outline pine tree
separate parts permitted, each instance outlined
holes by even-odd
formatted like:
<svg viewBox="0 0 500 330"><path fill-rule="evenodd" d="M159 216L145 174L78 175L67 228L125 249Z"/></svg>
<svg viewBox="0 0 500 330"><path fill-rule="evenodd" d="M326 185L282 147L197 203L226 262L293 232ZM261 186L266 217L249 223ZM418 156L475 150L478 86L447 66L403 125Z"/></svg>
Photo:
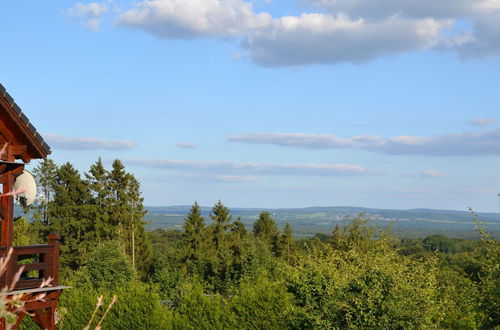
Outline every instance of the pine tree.
<svg viewBox="0 0 500 330"><path fill-rule="evenodd" d="M228 208L219 200L214 206L210 215L213 223L208 229L208 233L212 236L211 247L207 248L207 253L206 257L207 261L207 272L211 278L212 284L216 290L222 292L227 289L231 276L232 252L230 248L230 238L227 231L231 229L231 221L232 217Z"/></svg>
<svg viewBox="0 0 500 330"><path fill-rule="evenodd" d="M75 270L79 267L83 256L95 245L96 241L94 222L92 218L95 211L91 202L91 194L86 184L81 178L79 173L70 163L66 163L58 168L55 175L53 200L49 202L49 211L50 227L51 231L61 234L61 263Z"/></svg>
<svg viewBox="0 0 500 330"><path fill-rule="evenodd" d="M233 232L238 238L242 238L246 236L247 234L247 229L244 223L242 222L240 217L238 217L236 221L233 224L231 228L231 232Z"/></svg>
<svg viewBox="0 0 500 330"><path fill-rule="evenodd" d="M255 222L253 228L253 232L254 236L260 239L266 243L273 251L276 249L276 245L279 234L279 231L275 221L268 212L262 212L259 217Z"/></svg>
<svg viewBox="0 0 500 330"><path fill-rule="evenodd" d="M214 206L210 215L210 217L214 222L212 226L213 239L217 250L221 246L223 241L225 232L231 227L230 222L232 218L229 209L223 205L223 203L219 200Z"/></svg>
<svg viewBox="0 0 500 330"><path fill-rule="evenodd" d="M293 237L292 228L290 224L286 223L282 233L279 239L277 247L277 255L286 257L287 261L289 260L291 253L293 242Z"/></svg>
<svg viewBox="0 0 500 330"><path fill-rule="evenodd" d="M97 207L97 211L94 215L94 219L96 230L96 235L99 241L100 239L110 240L116 238L115 227L114 229L110 222L110 200L111 192L109 178L109 172L104 167L104 166L100 157L97 162L90 167L89 172L85 174L86 180L85 181L89 188L92 197L92 201L91 203Z"/></svg>
<svg viewBox="0 0 500 330"><path fill-rule="evenodd" d="M109 224L115 228L115 234L122 247L124 253L128 255L139 274L143 278L147 277L151 263L151 245L145 232L145 222L142 220L146 212L143 206L143 200L140 190L140 185L136 178L131 174L125 171L125 167L121 161L117 159L113 161L108 181L110 190L108 206L109 208Z"/></svg>
<svg viewBox="0 0 500 330"><path fill-rule="evenodd" d="M205 233L205 221L201 214L201 208L196 201L192 206L190 212L184 220L184 227L183 225L185 231L182 236L184 251L182 260L188 268L191 268L191 264L200 258L201 250Z"/></svg>
<svg viewBox="0 0 500 330"><path fill-rule="evenodd" d="M125 223L130 221L129 212L129 206L128 208L129 201L126 192L126 188L128 184L128 177L123 164L120 160L117 159L112 162L112 169L109 175L110 199L109 205L110 217L110 225L116 228L117 239L120 241L124 252L126 252L125 245Z"/></svg>
<svg viewBox="0 0 500 330"><path fill-rule="evenodd" d="M195 251L199 249L201 245L201 240L205 226L205 221L201 214L201 208L196 201L192 206L190 212L184 220L185 222L184 227L185 232L183 235L183 239L190 249Z"/></svg>

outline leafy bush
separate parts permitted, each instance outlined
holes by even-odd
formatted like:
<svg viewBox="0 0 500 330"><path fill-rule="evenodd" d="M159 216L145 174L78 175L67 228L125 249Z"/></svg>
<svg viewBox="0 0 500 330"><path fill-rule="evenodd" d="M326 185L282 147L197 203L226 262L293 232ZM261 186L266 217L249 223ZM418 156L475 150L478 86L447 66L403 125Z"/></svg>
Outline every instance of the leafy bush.
<svg viewBox="0 0 500 330"><path fill-rule="evenodd" d="M128 283L136 278L136 273L128 257L123 253L121 248L117 242L105 242L99 246L85 258L82 268L78 275L77 280L78 286L86 282L90 283L93 288L98 289L102 289L112 291L124 286Z"/></svg>
<svg viewBox="0 0 500 330"><path fill-rule="evenodd" d="M409 328L430 326L441 322L441 309L438 300L438 294L435 262L418 263L402 257L381 242L378 247L368 252L360 252L355 250L343 251L333 250L317 255L309 254L298 260L291 266L285 265L284 272L288 289L294 296L298 306L303 308L308 312L303 314L306 318L301 322L312 327L341 328L360 327Z"/></svg>
<svg viewBox="0 0 500 330"><path fill-rule="evenodd" d="M102 324L103 329L163 329L167 327L167 321L169 316L167 308L161 304L159 296L151 286L137 282L130 282L127 286L123 287L116 291L117 301L113 306ZM87 324L91 317L95 307L98 295L103 294L105 297L104 306L108 305L114 293L106 291L98 291L91 287L79 287L66 290L60 300L60 308L65 314L59 327L62 329L74 330L72 329L83 329ZM102 307L96 319L100 319L104 311Z"/></svg>

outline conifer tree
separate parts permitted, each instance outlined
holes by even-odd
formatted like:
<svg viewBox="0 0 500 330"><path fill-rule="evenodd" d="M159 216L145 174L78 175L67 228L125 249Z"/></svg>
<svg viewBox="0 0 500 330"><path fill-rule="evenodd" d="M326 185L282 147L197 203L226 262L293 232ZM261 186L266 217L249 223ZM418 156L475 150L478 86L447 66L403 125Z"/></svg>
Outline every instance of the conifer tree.
<svg viewBox="0 0 500 330"><path fill-rule="evenodd" d="M204 229L205 229L205 221L201 214L201 208L196 201L192 206L190 212L184 220L185 221L184 228L185 232L183 235L183 240L190 250L195 251L199 249L201 245L201 241Z"/></svg>
<svg viewBox="0 0 500 330"><path fill-rule="evenodd" d="M80 176L79 172L68 162L59 167L55 173L54 192L53 200L49 202L49 208L50 230L59 233L62 239L61 254L61 263L73 269L77 269L80 265L82 257L89 249L95 245L96 240L94 223L92 217L95 211L91 202L91 195L87 186Z"/></svg>
<svg viewBox="0 0 500 330"><path fill-rule="evenodd" d="M238 238L242 238L246 236L247 234L247 229L244 223L242 222L240 217L238 217L236 221L233 224L231 228L231 232L233 232Z"/></svg>
<svg viewBox="0 0 500 330"><path fill-rule="evenodd" d="M188 268L191 268L193 262L196 262L200 257L201 250L204 237L205 233L205 221L201 214L201 208L196 201L191 207L190 212L184 220L184 232L182 236L183 243L184 249L182 260Z"/></svg>
<svg viewBox="0 0 500 330"><path fill-rule="evenodd" d="M219 200L214 206L210 215L213 223L209 228L209 232L212 237L212 246L207 255L207 266L208 274L212 274L212 283L216 289L216 290L223 291L227 288L227 284L231 276L232 253L230 246L229 236L227 231L231 228L231 221L232 217L228 208Z"/></svg>
<svg viewBox="0 0 500 330"><path fill-rule="evenodd" d="M111 192L109 178L109 172L104 167L104 166L100 157L97 162L90 167L89 172L85 174L86 180L85 181L89 188L92 197L92 204L96 206L96 213L94 214L94 218L96 230L96 235L99 240L101 239L110 240L116 237L115 229L110 222L110 200Z"/></svg>
<svg viewBox="0 0 500 330"><path fill-rule="evenodd" d="M255 222L253 228L253 232L254 236L260 239L266 243L272 250L276 249L277 240L279 235L279 231L275 221L268 212L262 212L259 217Z"/></svg>
<svg viewBox="0 0 500 330"><path fill-rule="evenodd" d="M143 206L143 200L140 190L140 185L136 178L131 174L125 171L125 167L121 161L117 159L113 161L111 172L109 172L109 187L110 191L109 209L109 223L116 228L115 234L122 246L124 253L130 257L140 276L145 277L149 271L151 260L151 246L145 232L145 224L142 219L146 213Z"/></svg>
<svg viewBox="0 0 500 330"><path fill-rule="evenodd" d="M123 249L125 253L125 223L130 220L129 213L129 201L126 192L126 188L128 184L128 177L123 164L120 160L117 159L112 162L112 169L109 174L110 200L110 224L117 229L117 236L122 245Z"/></svg>
<svg viewBox="0 0 500 330"><path fill-rule="evenodd" d="M279 239L277 247L277 255L286 257L287 260L289 260L291 253L293 242L293 237L292 228L290 224L286 223L282 233Z"/></svg>
<svg viewBox="0 0 500 330"><path fill-rule="evenodd" d="M340 231L340 227L337 223L332 233L332 236L330 240L331 244L336 248L340 248L341 246L342 239L342 235Z"/></svg>
<svg viewBox="0 0 500 330"><path fill-rule="evenodd" d="M129 230L132 230L133 213L134 209L133 202L128 194L129 182L131 176L126 172L123 163L117 159L112 162L112 169L109 174L110 198L109 204L110 208L110 222L112 226L116 228L116 235L122 246L123 252L130 256L129 250L130 245L128 238Z"/></svg>
<svg viewBox="0 0 500 330"><path fill-rule="evenodd" d="M213 221L212 229L213 239L217 250L221 246L223 241L225 232L231 227L230 220L231 222L232 217L231 217L229 209L219 200L214 206L210 215L210 217Z"/></svg>

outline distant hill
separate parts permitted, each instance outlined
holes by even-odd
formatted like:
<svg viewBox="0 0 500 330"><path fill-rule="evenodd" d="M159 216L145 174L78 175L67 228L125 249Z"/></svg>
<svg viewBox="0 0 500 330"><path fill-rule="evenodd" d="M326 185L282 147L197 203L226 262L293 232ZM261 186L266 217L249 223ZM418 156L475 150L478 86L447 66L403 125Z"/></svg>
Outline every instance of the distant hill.
<svg viewBox="0 0 500 330"><path fill-rule="evenodd" d="M240 217L243 222L250 228L261 212L266 210L271 214L281 228L288 222L292 225L296 237L308 237L313 236L317 233L331 234L336 224L342 224L344 218L352 218L362 213L373 220L372 223L382 228L391 225L394 233L399 236L406 237L424 237L434 234L443 234L450 237L465 238L477 238L478 234L472 221L471 212L450 210L420 209L399 210L389 209L380 209L346 206L334 206L330 207L282 208L275 209L257 208L231 208L231 213L235 218ZM168 229L181 229L186 215L189 211L191 206L162 206L158 207L145 207L148 212L145 217L145 221L149 222L148 229L153 230L157 228ZM478 213L479 220L483 222L487 230L494 237L500 240L500 213ZM212 207L202 207L202 213L209 223L208 217ZM16 205L14 212L15 216L23 215L22 209Z"/></svg>
<svg viewBox="0 0 500 330"><path fill-rule="evenodd" d="M250 227L261 212L266 211L270 212L281 228L287 221L293 226L296 236L312 236L317 233L325 233L330 234L336 224L341 224L345 218L352 218L362 213L373 220L374 224L380 227L391 225L395 234L408 237L423 237L437 233L444 234L451 237L470 238L478 236L472 221L472 216L470 212L449 210L419 209L400 210L367 208L346 206L328 207L284 208L276 209L254 208L231 208L232 217L240 217L245 224ZM181 229L184 218L189 211L190 206L163 206L159 207L145 207L148 212L145 218L151 230L158 228ZM479 218L490 232L496 237L500 237L500 213L478 213ZM206 217L210 214L211 207L202 207L202 214Z"/></svg>

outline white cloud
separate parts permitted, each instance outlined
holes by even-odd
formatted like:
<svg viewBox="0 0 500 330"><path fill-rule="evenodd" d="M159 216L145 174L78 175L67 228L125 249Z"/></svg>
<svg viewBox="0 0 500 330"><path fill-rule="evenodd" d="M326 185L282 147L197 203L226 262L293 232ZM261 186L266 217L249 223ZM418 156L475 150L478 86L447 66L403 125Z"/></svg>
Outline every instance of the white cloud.
<svg viewBox="0 0 500 330"><path fill-rule="evenodd" d="M320 13L304 14L297 16L286 16L273 19L269 13L255 13L251 3L243 0L156 0L142 2L119 16L117 23L122 26L132 27L145 30L162 39L190 39L206 37L243 37L242 47L249 52L255 62L268 66L286 66L303 65L312 63L363 62L381 55L416 50L428 49L437 43L440 31L449 25L450 21L429 18L417 19L405 19L394 17L381 21L373 22L362 19L351 19L345 15L334 15Z"/></svg>
<svg viewBox="0 0 500 330"><path fill-rule="evenodd" d="M174 160L138 159L130 159L125 162L131 165L155 168L186 171L191 171L195 173L213 173L230 178L235 175L247 175L251 174L272 175L309 175L332 176L350 176L383 174L383 172L371 169L368 169L358 165L342 164L276 164L254 163L244 163L220 161L196 161Z"/></svg>
<svg viewBox="0 0 500 330"><path fill-rule="evenodd" d="M218 175L213 177L215 180L219 180L219 181L232 183L237 182L257 182L260 180L256 177L243 176L229 175Z"/></svg>
<svg viewBox="0 0 500 330"><path fill-rule="evenodd" d="M169 180L180 179L184 181L191 181L198 182L202 181L206 182L223 183L253 183L258 182L261 180L255 176L235 175L220 175L197 173L180 173L176 172L175 175L161 176L155 176L153 180L156 182L165 178Z"/></svg>
<svg viewBox="0 0 500 330"><path fill-rule="evenodd" d="M301 1L327 10L333 13L346 13L354 17L381 18L385 18L397 15L416 18L458 18L487 13L500 9L500 1L495 0L403 0L324 0L303 0Z"/></svg>
<svg viewBox="0 0 500 330"><path fill-rule="evenodd" d="M463 59L479 58L489 56L500 56L500 12L496 12L488 15L484 15L477 17L474 21L472 31L467 31L462 34L457 36L458 42L452 37L444 42L441 48L452 51L456 51Z"/></svg>
<svg viewBox="0 0 500 330"><path fill-rule="evenodd" d="M228 137L228 141L262 144L267 144L310 149L332 149L347 148L367 150L386 154L399 155L451 156L467 156L500 155L500 128L492 130L472 133L448 134L428 137L406 136L399 136L387 138L376 136L366 135L343 138L328 134L321 135L298 133L261 133L239 134Z"/></svg>
<svg viewBox="0 0 500 330"><path fill-rule="evenodd" d="M440 178L444 177L444 174L442 172L435 170L424 170L419 173L421 177L426 178Z"/></svg>
<svg viewBox="0 0 500 330"><path fill-rule="evenodd" d="M478 126L488 126L488 125L496 123L496 121L495 119L487 118L474 118L472 119L467 122L471 125Z"/></svg>
<svg viewBox="0 0 500 330"><path fill-rule="evenodd" d="M272 17L270 13L265 12L255 13L251 0L145 0L132 2L132 6L121 10L115 21L119 26L144 30L161 39L187 39L208 38L239 39L243 50L255 63L265 66L297 66L313 64L329 64L342 62L361 63L381 56L434 49L458 53L463 59L491 56L500 56L500 0L312 0L302 0L318 11L291 16ZM103 3L95 2L84 4L79 3L66 11L68 16L78 19L90 29L98 30L102 16L108 12L108 6L112 0ZM235 53L237 58L244 58L243 54Z"/></svg>
<svg viewBox="0 0 500 330"><path fill-rule="evenodd" d="M405 19L394 17L382 21L372 22L361 19L353 20L344 15L333 16L326 14L303 14L297 17L291 16L275 19L272 25L265 29L256 30L243 41L243 47L248 50L257 63L267 66L285 66L302 65L318 63L323 64L342 62L352 62L357 63L367 61L382 55L428 49L437 44L440 31L450 25L450 21L430 19Z"/></svg>
<svg viewBox="0 0 500 330"><path fill-rule="evenodd" d="M114 150L126 150L133 149L136 145L136 143L131 141L115 140L106 140L98 138L88 137L68 137L52 134L45 134L44 138L49 145L54 148L62 149L67 150L95 150L99 149Z"/></svg>
<svg viewBox="0 0 500 330"><path fill-rule="evenodd" d="M284 146L298 147L315 149L338 148L343 148L352 147L357 143L351 139L340 138L332 135L326 134L320 135L300 133L251 133L249 134L241 134L233 135L228 138L229 141L238 142L246 142L260 144L274 144Z"/></svg>
<svg viewBox="0 0 500 330"><path fill-rule="evenodd" d="M87 4L78 3L73 7L68 9L67 12L68 17L80 20L81 24L94 31L96 31L99 29L101 22L101 17L108 13L109 9L107 3L92 2Z"/></svg>
<svg viewBox="0 0 500 330"><path fill-rule="evenodd" d="M354 17L359 17L376 21L382 21L395 16L409 18L431 18L437 20L444 19L465 21L472 23L472 27L462 32L449 35L442 35L437 48L456 52L464 59L479 57L500 55L500 0L442 0L438 1L432 0L372 0L368 1L362 0L301 0L305 2L334 14L342 13Z"/></svg>
<svg viewBox="0 0 500 330"><path fill-rule="evenodd" d="M252 3L241 0L154 0L152 1L144 1L136 5L136 7L127 11L120 16L117 21L119 25L143 29L162 39L191 39L203 37L221 37L240 36L248 31L269 25L272 19L268 13L254 14Z"/></svg>
<svg viewBox="0 0 500 330"><path fill-rule="evenodd" d="M192 149L197 148L197 145L195 144L183 142L177 142L176 145L177 147L187 149Z"/></svg>

